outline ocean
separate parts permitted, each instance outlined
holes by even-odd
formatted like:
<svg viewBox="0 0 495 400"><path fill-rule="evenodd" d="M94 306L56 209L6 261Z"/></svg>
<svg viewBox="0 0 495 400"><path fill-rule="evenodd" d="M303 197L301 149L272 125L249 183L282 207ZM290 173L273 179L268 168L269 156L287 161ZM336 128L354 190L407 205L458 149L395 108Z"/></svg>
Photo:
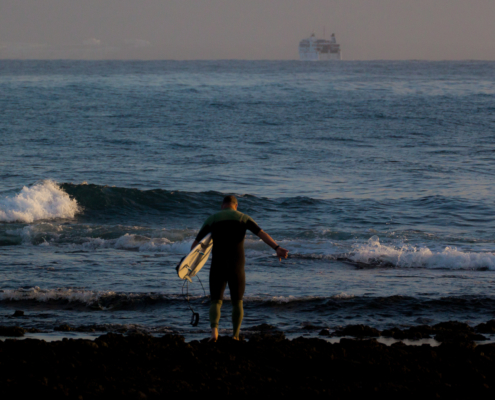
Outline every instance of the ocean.
<svg viewBox="0 0 495 400"><path fill-rule="evenodd" d="M262 324L272 325L289 337L316 336L323 327L332 330L349 324L365 324L381 329L457 320L473 325L495 318L495 66L494 62L353 61L309 63L293 61L0 61L0 325L37 329L49 335L66 325L94 336L106 331L184 334L187 340L209 336L208 263L198 275L206 291L196 278L188 289L190 305L200 314L199 326L193 327L182 281L177 277L175 266L188 250L204 220L219 209L224 194L237 195L240 211L248 214L290 254L280 263L271 249L250 233L246 237L246 272L245 317L241 333L257 332ZM228 289L219 330L221 335L231 334ZM24 316L13 318L14 310L24 311Z"/></svg>

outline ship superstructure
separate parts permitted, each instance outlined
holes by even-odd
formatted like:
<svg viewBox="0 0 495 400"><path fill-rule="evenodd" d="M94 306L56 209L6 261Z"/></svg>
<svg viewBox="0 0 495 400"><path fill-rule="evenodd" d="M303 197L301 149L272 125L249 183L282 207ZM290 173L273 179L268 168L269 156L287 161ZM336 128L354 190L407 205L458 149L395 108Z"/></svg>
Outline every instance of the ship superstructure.
<svg viewBox="0 0 495 400"><path fill-rule="evenodd" d="M303 39L299 44L299 55L301 61L311 61L334 60L341 60L341 49L339 44L337 44L335 34L332 34L330 40L321 39L317 39L314 33L307 39Z"/></svg>

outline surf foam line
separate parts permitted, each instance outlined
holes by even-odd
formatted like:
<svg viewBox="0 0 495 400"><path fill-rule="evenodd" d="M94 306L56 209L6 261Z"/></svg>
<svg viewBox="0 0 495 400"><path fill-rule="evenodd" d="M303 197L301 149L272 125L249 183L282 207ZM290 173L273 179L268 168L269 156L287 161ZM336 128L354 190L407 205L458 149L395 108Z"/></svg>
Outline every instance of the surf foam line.
<svg viewBox="0 0 495 400"><path fill-rule="evenodd" d="M90 290L66 288L50 289L42 289L39 287L33 287L28 289L8 289L0 290L0 303L10 303L15 302L45 304L50 308L54 308L68 304L75 305L80 305L92 309L100 310L131 309L143 305L175 302L176 301L183 302L182 295L171 295L156 293L121 293L110 291L94 291ZM198 299L202 298L201 295L193 298Z"/></svg>
<svg viewBox="0 0 495 400"><path fill-rule="evenodd" d="M54 182L50 180L46 180L29 187L24 186L20 193L12 197L6 197L0 200L0 222L19 222L30 223L39 220L48 220L62 218L73 218L81 209L76 200L73 199Z"/></svg>
<svg viewBox="0 0 495 400"><path fill-rule="evenodd" d="M369 240L363 243L348 244L344 242L329 241L317 243L313 241L289 240L282 240L278 242L291 250L288 257L303 260L319 260L325 262L342 261L370 268L420 268L458 270L495 270L495 252L471 252L448 246L440 250L433 250L425 246L417 246L401 243L397 245L391 244L382 244L377 236L372 236ZM67 239L58 240L62 234L61 227L44 224L39 226L30 226L20 229L7 231L8 235L19 236L25 244L47 245L68 245L70 249L90 252L105 248L137 251L145 253L157 253L161 252L182 255L188 254L193 239L189 231L178 234L174 232L159 232L162 237L151 237L138 234L127 233L115 239L108 239L85 237L70 238L78 243L67 243ZM245 244L247 257L265 257L273 252L260 240L247 238Z"/></svg>
<svg viewBox="0 0 495 400"><path fill-rule="evenodd" d="M406 296L398 295L373 297L343 293L339 293L329 296L296 296L292 295L282 296L259 295L244 297L245 307L257 309L271 308L293 312L297 310L305 312L309 310L316 312L326 312L330 310L337 312L363 312L368 311L372 313L388 311L400 314L412 311L416 313L425 312L429 313L437 311L448 312L487 312L493 314L495 310L495 297L470 295L466 296L440 296L435 298L420 296ZM37 286L29 289L0 290L0 304L15 304L27 310L31 308L38 310L45 308L49 310L64 309L87 311L109 311L124 310L128 311L166 307L175 304L185 307L185 300L181 294L147 293L132 293L105 291L96 291L66 288L54 289L41 289ZM205 308L209 307L209 297L202 295L190 296L190 300L197 307ZM224 300L230 302L230 297L226 296Z"/></svg>
<svg viewBox="0 0 495 400"><path fill-rule="evenodd" d="M110 291L94 291L90 290L66 288L50 289L42 289L39 287L26 288L17 289L8 289L0 290L0 302L19 302L28 301L43 303L79 303L90 306L99 304L99 305L111 308L112 306L135 303L156 304L161 302L184 301L183 296L179 294L147 293L121 293ZM346 300L354 298L353 294L339 293L332 296L272 296L268 295L252 296L246 296L243 301L251 303L270 303L285 304L295 302L307 302L331 300ZM189 300L203 301L210 296L201 295L191 295ZM230 300L230 296L225 296L225 300Z"/></svg>
<svg viewBox="0 0 495 400"><path fill-rule="evenodd" d="M495 270L495 253L487 252L482 252L478 253L459 250L455 247L446 247L441 251L433 251L425 246L416 246L404 244L399 246L381 244L378 236L372 236L366 243L353 245L353 251L344 256L350 261L371 266L381 266L403 268L423 268L440 269L463 270Z"/></svg>

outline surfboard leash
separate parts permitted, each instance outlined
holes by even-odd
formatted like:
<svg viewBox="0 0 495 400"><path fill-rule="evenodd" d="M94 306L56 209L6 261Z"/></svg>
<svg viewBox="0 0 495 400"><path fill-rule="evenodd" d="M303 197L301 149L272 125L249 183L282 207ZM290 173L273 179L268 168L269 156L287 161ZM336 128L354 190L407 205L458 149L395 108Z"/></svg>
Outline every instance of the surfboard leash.
<svg viewBox="0 0 495 400"><path fill-rule="evenodd" d="M183 285L182 288L182 294L186 300L190 309L192 313L191 324L194 327L198 325L199 323L199 313L196 313L192 307L190 302L189 299L189 281L185 280ZM197 277L203 289L206 298L206 293L203 285L199 277ZM186 293L184 296L184 286L186 286Z"/></svg>

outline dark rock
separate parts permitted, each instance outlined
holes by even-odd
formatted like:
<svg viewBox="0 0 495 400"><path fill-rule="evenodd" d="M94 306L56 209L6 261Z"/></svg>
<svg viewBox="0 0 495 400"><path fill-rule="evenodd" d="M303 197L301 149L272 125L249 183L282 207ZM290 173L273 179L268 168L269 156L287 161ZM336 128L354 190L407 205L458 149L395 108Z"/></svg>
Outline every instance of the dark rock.
<svg viewBox="0 0 495 400"><path fill-rule="evenodd" d="M399 340L407 339L414 340L429 338L435 335L435 339L442 342L466 342L487 340L487 338L482 335L475 333L472 327L464 323L454 321L450 321L437 324L433 326L424 325L414 326L404 330L396 328L389 329L382 332L382 336L392 337Z"/></svg>
<svg viewBox="0 0 495 400"><path fill-rule="evenodd" d="M381 332L374 328L364 325L348 325L342 329L338 330L333 333L333 336L344 336L365 337L376 337L380 336Z"/></svg>
<svg viewBox="0 0 495 400"><path fill-rule="evenodd" d="M484 333L495 333L495 320L491 320L485 323L482 323L476 326L475 329L477 332Z"/></svg>
<svg viewBox="0 0 495 400"><path fill-rule="evenodd" d="M286 340L282 335L264 334L254 335L248 342L236 341L224 336L215 344L200 341L184 342L183 336L169 335L158 338L146 336L124 336L109 332L93 341L72 339L47 343L39 340L0 340L0 372L2 379L0 393L1 399L45 397L53 399L70 398L104 399L109 398L134 399L139 398L160 399L201 394L209 397L216 395L265 398L267 394L283 397L306 396L340 399L363 397L390 399L405 398L463 398L468 394L481 398L494 398L495 368L495 345L480 345L475 347L472 343L445 343L438 347L422 346L408 346L400 342L388 347L373 340L342 339L340 343L332 344L319 338ZM194 380L187 377L189 371L194 371Z"/></svg>
<svg viewBox="0 0 495 400"><path fill-rule="evenodd" d="M74 331L75 329L67 324L65 324L55 327L54 328L55 331L61 331L63 332Z"/></svg>
<svg viewBox="0 0 495 400"><path fill-rule="evenodd" d="M321 330L322 328L321 326L317 326L309 324L305 325L300 329L307 330Z"/></svg>
<svg viewBox="0 0 495 400"><path fill-rule="evenodd" d="M407 338L403 331L397 328L393 328L391 329L382 331L381 334L386 337L391 337L399 340Z"/></svg>
<svg viewBox="0 0 495 400"><path fill-rule="evenodd" d="M146 332L141 330L135 329L133 330L129 330L127 333L127 335L132 336L149 336L149 333Z"/></svg>
<svg viewBox="0 0 495 400"><path fill-rule="evenodd" d="M26 333L26 329L20 327L14 326L15 327L0 326L0 336L21 337Z"/></svg>
<svg viewBox="0 0 495 400"><path fill-rule="evenodd" d="M330 336L330 332L329 329L322 329L319 333L320 336Z"/></svg>
<svg viewBox="0 0 495 400"><path fill-rule="evenodd" d="M25 315L24 311L18 310L16 310L13 315L13 317L20 317Z"/></svg>
<svg viewBox="0 0 495 400"><path fill-rule="evenodd" d="M254 326L250 328L247 328L251 331L262 331L260 332L268 331L272 331L277 330L278 332L278 328L274 326L269 324L263 323L264 324Z"/></svg>
<svg viewBox="0 0 495 400"><path fill-rule="evenodd" d="M435 340L446 343L469 342L478 341L483 341L489 339L480 334L472 333L448 331L438 333L435 337Z"/></svg>
<svg viewBox="0 0 495 400"><path fill-rule="evenodd" d="M453 333L446 331L448 332L439 333L434 337L437 341L445 343L451 343L462 342L471 341L466 333L458 332Z"/></svg>
<svg viewBox="0 0 495 400"><path fill-rule="evenodd" d="M437 324L433 326L436 332L441 331L447 331L466 332L472 332L473 328L468 325L468 324L460 322L454 321L447 321L449 322L444 322Z"/></svg>
<svg viewBox="0 0 495 400"><path fill-rule="evenodd" d="M418 340L419 339L430 338L436 331L436 329L428 325L420 325L418 326L414 326L404 330L404 335L406 339Z"/></svg>
<svg viewBox="0 0 495 400"><path fill-rule="evenodd" d="M259 342L263 341L278 342L286 339L284 333L280 332L276 332L274 333L256 334L249 337L249 342Z"/></svg>
<svg viewBox="0 0 495 400"><path fill-rule="evenodd" d="M475 341L482 341L489 340L488 338L483 335L479 334L470 334L470 338Z"/></svg>

